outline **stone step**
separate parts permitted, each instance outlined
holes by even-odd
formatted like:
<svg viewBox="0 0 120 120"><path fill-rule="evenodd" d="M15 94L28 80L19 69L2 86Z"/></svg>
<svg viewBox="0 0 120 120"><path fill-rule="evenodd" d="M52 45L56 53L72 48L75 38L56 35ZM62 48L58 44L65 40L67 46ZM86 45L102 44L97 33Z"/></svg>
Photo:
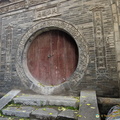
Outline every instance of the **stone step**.
<svg viewBox="0 0 120 120"><path fill-rule="evenodd" d="M79 115L79 116L78 120L101 120L100 117L100 113L99 112L97 100L96 96L96 92L92 90L83 90L82 92L81 90L80 100Z"/></svg>
<svg viewBox="0 0 120 120"><path fill-rule="evenodd" d="M63 111L59 111L53 108L41 108L37 110L36 110L31 113L31 119L35 118L37 120L49 120L47 119L52 120L77 120L77 117L76 112L77 111L68 109Z"/></svg>
<svg viewBox="0 0 120 120"><path fill-rule="evenodd" d="M18 117L25 118L29 118L31 120L48 120L46 119L53 120L60 120L64 119L65 120L77 120L77 114L75 114L79 112L76 110L72 110L68 109L60 110L55 107L53 108L43 107L45 108L39 108L28 106L13 107L9 106L9 107L3 109L2 111L3 115L6 115L11 117L11 118L15 116ZM4 118L3 120L8 120L8 118ZM15 119L17 120L17 118ZM1 117L0 119L1 120Z"/></svg>
<svg viewBox="0 0 120 120"><path fill-rule="evenodd" d="M0 117L0 120L29 120L31 119L27 119L18 117Z"/></svg>
<svg viewBox="0 0 120 120"><path fill-rule="evenodd" d="M26 105L30 105L43 106L70 106L76 108L78 108L79 104L79 103L78 99L74 98L75 97L61 96L49 96L39 95L35 95L23 94L19 96L18 96L12 100L14 100L14 103L18 103Z"/></svg>
<svg viewBox="0 0 120 120"><path fill-rule="evenodd" d="M47 119L51 120L55 120L56 119L58 115L58 111L52 108L41 108L37 110L36 110L31 113L31 118L35 118L39 120L39 119L42 120L47 120Z"/></svg>
<svg viewBox="0 0 120 120"><path fill-rule="evenodd" d="M67 109L69 110L61 111L63 112L59 113L58 118L58 120L62 120L60 119L67 120L65 119L71 120L75 120L73 119L77 120L78 116L78 111L71 110Z"/></svg>
<svg viewBox="0 0 120 120"><path fill-rule="evenodd" d="M12 106L8 107L2 110L3 115L14 116L18 117L29 118L32 111L36 109L33 107L28 106L14 107L10 107Z"/></svg>
<svg viewBox="0 0 120 120"><path fill-rule="evenodd" d="M15 96L21 91L17 90L17 91L12 90L2 98L0 99L1 103L1 108L4 115L9 115L10 117L15 116L22 118L21 119L21 120L24 118L28 118L31 120L48 120L46 119L53 120L100 120L100 116L97 102L96 93L95 91L87 90L85 90L81 91L80 99L80 103L79 100L73 97L67 96L51 96L24 94L19 94L19 96ZM10 100L14 100L16 106L8 105L8 107L3 109L2 109ZM78 108L79 105L79 113L77 110L73 110L67 109L71 107ZM0 116L0 120L5 120L9 120L9 118L4 118L3 116L3 119ZM19 118L15 118L12 120L19 120ZM22 105L20 105L16 103L20 103ZM29 105L28 107L25 105ZM33 105L35 106L30 106L31 105ZM64 107L61 106L66 106ZM3 102L3 106L2 104ZM60 106L62 107L59 107ZM70 107L67 107L68 106ZM65 108L66 107L68 108Z"/></svg>
<svg viewBox="0 0 120 120"><path fill-rule="evenodd" d="M9 120L9 118L6 118L0 117L0 120Z"/></svg>

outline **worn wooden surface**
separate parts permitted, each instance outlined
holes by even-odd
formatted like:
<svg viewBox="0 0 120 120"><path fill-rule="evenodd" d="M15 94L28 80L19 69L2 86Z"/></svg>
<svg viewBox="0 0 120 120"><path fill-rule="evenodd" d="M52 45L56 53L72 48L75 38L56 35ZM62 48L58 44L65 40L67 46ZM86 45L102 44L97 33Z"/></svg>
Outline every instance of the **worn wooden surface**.
<svg viewBox="0 0 120 120"><path fill-rule="evenodd" d="M61 31L56 30L52 30L47 32L46 32L39 35L31 44L28 50L27 58L27 62L30 73L32 74L35 79L39 80L42 84L49 85L56 85L62 83L68 79L76 69L78 59L77 58L78 54L77 51L77 47L74 41L70 36L65 33Z"/></svg>

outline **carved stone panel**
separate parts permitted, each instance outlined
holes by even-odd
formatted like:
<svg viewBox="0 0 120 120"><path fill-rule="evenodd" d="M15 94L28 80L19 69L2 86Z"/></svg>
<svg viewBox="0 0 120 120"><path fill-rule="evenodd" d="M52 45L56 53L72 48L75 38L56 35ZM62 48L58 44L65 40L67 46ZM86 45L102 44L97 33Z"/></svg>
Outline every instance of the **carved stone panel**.
<svg viewBox="0 0 120 120"><path fill-rule="evenodd" d="M45 19L43 18L48 18L56 16L59 16L60 15L57 3L56 5L53 6L55 7L45 8L46 9L36 8L35 11L35 16L34 20Z"/></svg>
<svg viewBox="0 0 120 120"><path fill-rule="evenodd" d="M0 14L6 13L9 12L16 10L22 9L25 8L25 1L23 0L22 0L9 4L2 6L0 6Z"/></svg>
<svg viewBox="0 0 120 120"><path fill-rule="evenodd" d="M6 29L6 62L5 71L5 75L4 80L6 81L10 81L11 79L11 51L12 47L11 49L12 45L12 41L13 31L13 27L9 25Z"/></svg>
<svg viewBox="0 0 120 120"><path fill-rule="evenodd" d="M104 34L103 21L102 16L103 18L102 13L102 9L104 8L100 7L96 7L98 8L95 8L91 11L93 11L94 27L94 33L95 49L95 53L96 57L95 55L96 59L95 57L96 61L96 70L97 78L102 77L104 76L105 78L106 74L106 69L107 71L106 62L106 46Z"/></svg>

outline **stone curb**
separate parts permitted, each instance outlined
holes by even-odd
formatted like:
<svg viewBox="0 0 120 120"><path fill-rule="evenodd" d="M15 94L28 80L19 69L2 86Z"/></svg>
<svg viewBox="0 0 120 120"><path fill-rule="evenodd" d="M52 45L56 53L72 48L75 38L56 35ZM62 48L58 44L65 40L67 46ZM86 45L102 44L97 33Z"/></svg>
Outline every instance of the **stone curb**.
<svg viewBox="0 0 120 120"><path fill-rule="evenodd" d="M25 105L29 105L44 106L46 105L55 106L53 105L58 106L70 106L76 108L79 106L79 103L77 99L72 97L64 96L49 96L35 95L26 95L28 94L20 96L19 96L13 99L15 103L20 103Z"/></svg>

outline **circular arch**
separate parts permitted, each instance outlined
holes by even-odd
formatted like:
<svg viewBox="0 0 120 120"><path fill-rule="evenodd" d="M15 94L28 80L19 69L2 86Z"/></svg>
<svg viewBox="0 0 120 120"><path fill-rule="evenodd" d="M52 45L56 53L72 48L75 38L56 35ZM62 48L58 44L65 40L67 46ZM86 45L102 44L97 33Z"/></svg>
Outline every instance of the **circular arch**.
<svg viewBox="0 0 120 120"><path fill-rule="evenodd" d="M19 44L17 53L16 62L16 69L19 76L24 85L30 89L31 89L36 92L40 94L57 94L67 90L69 90L79 82L83 77L88 64L88 55L87 44L83 37L79 31L75 26L68 22L62 20L56 19L48 19L50 20L45 20L40 22L36 24L30 29L28 31L22 38ZM61 30L65 32L71 36L75 41L77 45L78 49L78 62L77 67L75 71L72 76L68 80L61 84L53 86L46 86L42 84L33 78L31 74L29 74L27 67L26 58L27 50L31 43L34 39L37 36L43 32L50 30L52 30L55 29Z"/></svg>

